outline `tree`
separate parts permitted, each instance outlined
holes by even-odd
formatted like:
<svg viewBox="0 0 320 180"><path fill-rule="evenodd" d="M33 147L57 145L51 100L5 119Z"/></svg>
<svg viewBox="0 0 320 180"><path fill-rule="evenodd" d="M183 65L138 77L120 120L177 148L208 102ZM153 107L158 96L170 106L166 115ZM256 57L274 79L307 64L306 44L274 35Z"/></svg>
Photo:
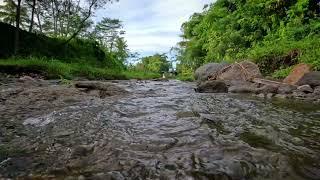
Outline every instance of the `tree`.
<svg viewBox="0 0 320 180"><path fill-rule="evenodd" d="M16 25L15 34L14 49L14 53L16 56L19 50L19 39L20 33L19 35L20 31L20 22L21 6L21 0L17 0L18 2L16 8Z"/></svg>
<svg viewBox="0 0 320 180"><path fill-rule="evenodd" d="M114 0L88 0L86 1L88 6L87 10L83 13L85 14L81 21L80 20L79 25L75 32L66 40L64 44L66 44L68 43L78 35L85 26L85 25L87 21L93 14L93 10L95 10L105 5L106 3L111 2ZM115 0L117 1L119 0Z"/></svg>
<svg viewBox="0 0 320 180"><path fill-rule="evenodd" d="M125 31L122 30L123 26L121 21L117 19L113 19L104 17L100 22L98 22L93 33L96 39L99 39L101 44L112 51L115 43L121 41L121 36L125 34Z"/></svg>
<svg viewBox="0 0 320 180"><path fill-rule="evenodd" d="M137 69L142 70L154 72L161 73L170 71L169 70L171 65L172 64L168 62L167 57L165 54L156 54L152 56L149 56L141 58L141 62L136 65Z"/></svg>
<svg viewBox="0 0 320 180"><path fill-rule="evenodd" d="M7 23L11 25L16 25L16 15L17 5L15 1L13 0L3 0L4 4L2 5L0 5L0 20L5 23ZM25 7L21 7L20 10L20 26L24 26L24 24L26 24L28 18L27 13L27 8Z"/></svg>
<svg viewBox="0 0 320 180"><path fill-rule="evenodd" d="M320 39L319 34L320 5L317 0L304 0L298 1L276 0L259 0L255 1L239 0L217 0L209 6L204 9L202 13L196 13L190 17L190 19L182 25L183 39L179 44L182 51L179 58L180 66L186 68L193 70L205 63L227 61L232 62L240 59L251 59L255 61L260 65L262 72L268 73L280 68L289 66L297 60L293 58L285 61L285 55L297 49L302 52L299 57L301 61L310 62L320 69L320 67L317 62L318 57L314 55L314 49L320 49L320 43L310 43L315 39Z"/></svg>
<svg viewBox="0 0 320 180"><path fill-rule="evenodd" d="M36 7L36 3L37 1L36 0L32 0L32 4L28 4L31 8L31 16L29 28L29 32L32 32L34 23L34 16Z"/></svg>

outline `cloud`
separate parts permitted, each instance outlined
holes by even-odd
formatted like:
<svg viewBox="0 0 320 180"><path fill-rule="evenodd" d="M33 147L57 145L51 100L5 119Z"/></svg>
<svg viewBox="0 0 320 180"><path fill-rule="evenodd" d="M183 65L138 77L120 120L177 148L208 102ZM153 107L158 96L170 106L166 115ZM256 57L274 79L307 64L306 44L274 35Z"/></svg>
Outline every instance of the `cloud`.
<svg viewBox="0 0 320 180"><path fill-rule="evenodd" d="M158 52L163 53L169 51L171 47L175 46L180 40L179 36L182 23L188 20L188 19L193 13L201 11L205 4L213 2L212 0L141 0L137 1L127 0L120 0L118 3L108 4L105 9L98 11L94 20L98 21L103 17L117 18L122 20L126 31L126 35L125 37L131 50L139 53L143 55L149 55Z"/></svg>

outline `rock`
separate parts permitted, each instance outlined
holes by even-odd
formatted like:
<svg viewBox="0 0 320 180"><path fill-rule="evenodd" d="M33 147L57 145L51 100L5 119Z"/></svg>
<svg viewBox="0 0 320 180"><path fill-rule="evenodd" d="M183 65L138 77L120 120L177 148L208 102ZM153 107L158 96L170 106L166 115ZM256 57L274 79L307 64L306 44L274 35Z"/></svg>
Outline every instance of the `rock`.
<svg viewBox="0 0 320 180"><path fill-rule="evenodd" d="M314 88L314 94L316 95L320 95L320 86L318 86Z"/></svg>
<svg viewBox="0 0 320 180"><path fill-rule="evenodd" d="M297 137L294 137L292 140L292 141L295 145L299 145L300 146L304 144L304 141L301 139Z"/></svg>
<svg viewBox="0 0 320 180"><path fill-rule="evenodd" d="M75 85L76 88L83 88L90 92L92 90L100 90L100 92L99 94L101 98L103 98L107 96L122 95L127 93L128 92L124 89L115 85L116 84L102 82L94 81L79 81L81 82L76 82Z"/></svg>
<svg viewBox="0 0 320 180"><path fill-rule="evenodd" d="M296 90L294 91L293 91L292 95L294 96L292 97L301 98L306 98L307 96L307 94L302 91Z"/></svg>
<svg viewBox="0 0 320 180"><path fill-rule="evenodd" d="M277 93L280 94L291 94L293 91L297 89L297 87L292 85L280 85L280 87L278 89Z"/></svg>
<svg viewBox="0 0 320 180"><path fill-rule="evenodd" d="M245 86L231 86L230 88L229 86L228 92L233 93L255 93L259 90L255 87Z"/></svg>
<svg viewBox="0 0 320 180"><path fill-rule="evenodd" d="M275 96L273 95L275 94L269 93L265 96L269 99L270 99Z"/></svg>
<svg viewBox="0 0 320 180"><path fill-rule="evenodd" d="M298 90L303 92L306 93L313 93L314 90L308 85L303 85L301 86L300 86L297 88Z"/></svg>
<svg viewBox="0 0 320 180"><path fill-rule="evenodd" d="M265 94L272 93L277 93L279 87L275 85L266 85L262 86L263 87L257 89L257 93L261 93Z"/></svg>
<svg viewBox="0 0 320 180"><path fill-rule="evenodd" d="M204 81L208 80L208 78L212 75L217 74L219 72L229 64L226 63L209 63L200 67L195 71L195 75L194 75L196 80L199 81Z"/></svg>
<svg viewBox="0 0 320 180"><path fill-rule="evenodd" d="M299 81L295 84L299 86L304 85L310 85L312 87L320 86L320 71L313 71L315 72L311 72L306 74L300 79L299 80Z"/></svg>
<svg viewBox="0 0 320 180"><path fill-rule="evenodd" d="M273 97L281 99L285 99L289 98L289 96L285 94L277 94Z"/></svg>
<svg viewBox="0 0 320 180"><path fill-rule="evenodd" d="M29 76L23 76L19 78L18 81L19 82L23 82L21 83L28 82L37 82L35 79Z"/></svg>
<svg viewBox="0 0 320 180"><path fill-rule="evenodd" d="M226 84L224 83L226 82L220 81L205 81L207 82L200 83L196 89L195 90L196 92L203 93L224 93L228 92L228 89Z"/></svg>
<svg viewBox="0 0 320 180"><path fill-rule="evenodd" d="M111 171L113 172L108 172L107 175L110 176L106 179L115 180L125 180L124 176L119 172L117 171Z"/></svg>
<svg viewBox="0 0 320 180"><path fill-rule="evenodd" d="M283 82L291 85L295 85L303 76L311 71L311 67L309 65L305 64L299 64L295 66L292 71L283 81Z"/></svg>
<svg viewBox="0 0 320 180"><path fill-rule="evenodd" d="M248 61L241 61L243 62L233 64L223 72L217 77L218 80L222 80L235 81L235 80L246 81L250 79L255 78L262 77L258 65L255 64L255 63Z"/></svg>

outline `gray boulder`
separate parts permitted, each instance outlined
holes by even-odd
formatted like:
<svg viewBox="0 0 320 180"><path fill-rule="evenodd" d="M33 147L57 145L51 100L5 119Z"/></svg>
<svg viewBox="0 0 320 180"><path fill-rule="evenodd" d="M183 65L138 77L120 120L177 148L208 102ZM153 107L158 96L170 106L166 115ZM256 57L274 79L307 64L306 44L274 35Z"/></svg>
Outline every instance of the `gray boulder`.
<svg viewBox="0 0 320 180"><path fill-rule="evenodd" d="M95 81L80 81L75 83L75 87L77 88L86 89L87 92L93 91L93 94L99 93L100 98L104 98L108 96L122 95L127 94L127 91L123 88L115 85L115 84L103 82Z"/></svg>
<svg viewBox="0 0 320 180"><path fill-rule="evenodd" d="M315 72L311 72L304 75L304 76L295 84L299 86L306 85L310 85L312 87L320 86L320 71L313 71Z"/></svg>
<svg viewBox="0 0 320 180"><path fill-rule="evenodd" d="M246 86L240 85L242 86L233 86L229 87L228 92L233 93L255 93L259 90L255 87L251 86Z"/></svg>
<svg viewBox="0 0 320 180"><path fill-rule="evenodd" d="M292 85L280 85L279 89L278 87L278 92L276 93L281 94L291 94L295 89L296 91L297 87Z"/></svg>
<svg viewBox="0 0 320 180"><path fill-rule="evenodd" d="M303 86L299 86L297 89L302 92L307 93L313 93L314 90L309 86L311 85L301 85Z"/></svg>
<svg viewBox="0 0 320 180"><path fill-rule="evenodd" d="M228 66L228 64L223 62L224 63L209 63L204 65L200 67L195 71L195 75L194 75L196 80L199 81L204 81L208 80L209 77L216 74L221 71L221 70L227 66Z"/></svg>
<svg viewBox="0 0 320 180"><path fill-rule="evenodd" d="M262 76L259 69L258 65L250 61L241 61L243 62L233 64L218 75L217 79L219 80L236 81L247 81L254 78L261 78Z"/></svg>
<svg viewBox="0 0 320 180"><path fill-rule="evenodd" d="M257 89L257 93L269 94L270 93L277 93L279 87L275 85L266 85L262 86L263 87Z"/></svg>
<svg viewBox="0 0 320 180"><path fill-rule="evenodd" d="M207 81L200 83L196 89L195 90L196 92L203 93L227 93L228 91L227 84L226 86L225 82L221 81Z"/></svg>

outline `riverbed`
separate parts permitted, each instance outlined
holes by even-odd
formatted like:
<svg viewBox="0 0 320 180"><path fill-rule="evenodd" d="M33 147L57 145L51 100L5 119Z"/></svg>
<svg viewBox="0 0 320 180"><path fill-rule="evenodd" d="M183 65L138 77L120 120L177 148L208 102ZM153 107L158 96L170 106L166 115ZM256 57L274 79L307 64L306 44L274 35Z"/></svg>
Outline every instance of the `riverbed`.
<svg viewBox="0 0 320 180"><path fill-rule="evenodd" d="M68 90L68 86L60 85L53 81L32 88L39 88L34 91L28 91L28 87L20 87L13 81L3 82L0 89L2 93L9 92L10 98L2 97L0 105L0 178L81 179L267 179L297 180L304 179L320 179L320 106L312 103L277 99L265 99L243 95L217 94L200 94L194 92L195 84L172 80L167 82L149 81L115 81L109 82L127 90L128 94L101 98L73 90Z"/></svg>

